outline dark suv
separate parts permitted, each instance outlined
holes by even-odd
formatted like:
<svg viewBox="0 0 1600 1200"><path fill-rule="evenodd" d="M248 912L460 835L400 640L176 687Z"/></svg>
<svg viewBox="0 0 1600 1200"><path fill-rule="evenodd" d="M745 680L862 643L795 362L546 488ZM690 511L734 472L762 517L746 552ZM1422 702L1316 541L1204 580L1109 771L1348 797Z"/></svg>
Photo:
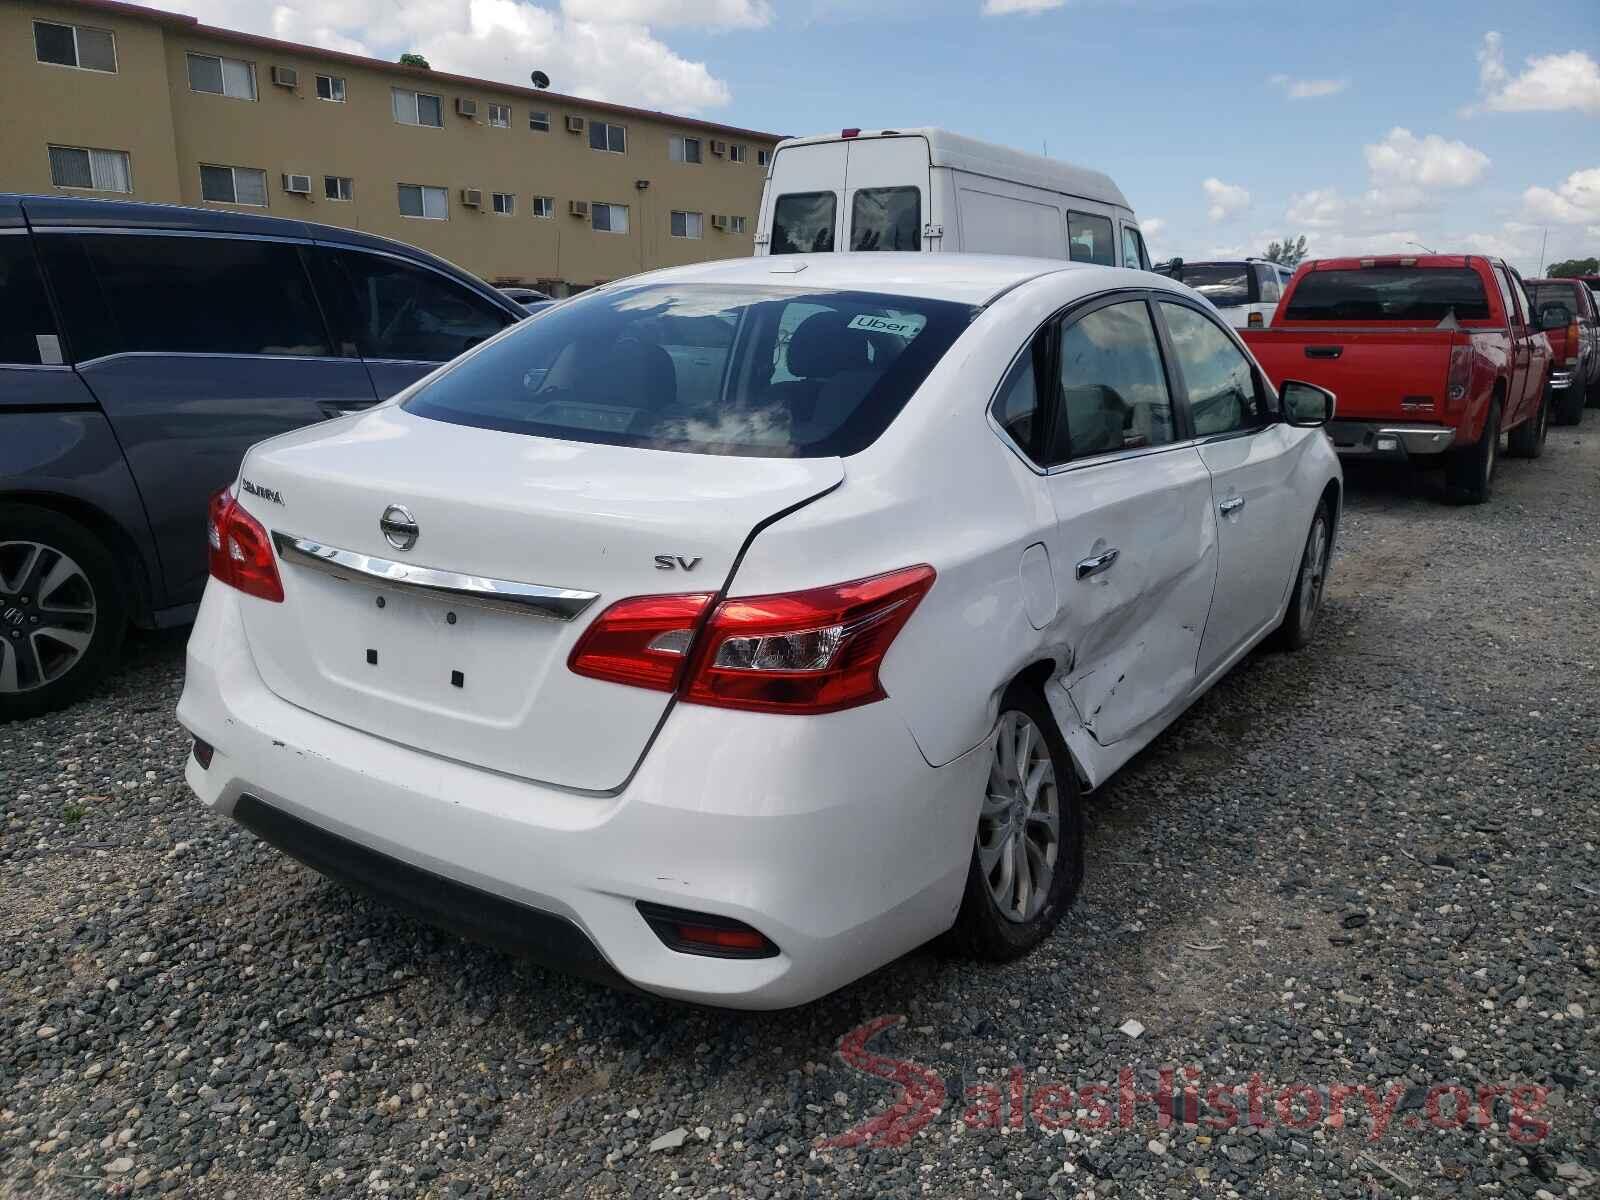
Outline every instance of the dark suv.
<svg viewBox="0 0 1600 1200"><path fill-rule="evenodd" d="M73 699L114 663L126 626L165 627L191 620L206 579L207 497L233 480L245 449L261 439L381 401L527 313L488 285L424 251L359 232L280 219L174 206L0 194L0 720L50 711Z"/></svg>

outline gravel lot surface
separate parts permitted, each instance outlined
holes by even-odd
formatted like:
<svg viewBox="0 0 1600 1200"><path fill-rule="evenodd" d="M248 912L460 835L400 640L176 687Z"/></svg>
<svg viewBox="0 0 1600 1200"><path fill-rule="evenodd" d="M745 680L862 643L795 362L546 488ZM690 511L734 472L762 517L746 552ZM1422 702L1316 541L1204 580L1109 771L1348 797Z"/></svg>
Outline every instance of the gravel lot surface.
<svg viewBox="0 0 1600 1200"><path fill-rule="evenodd" d="M172 715L181 684L183 634L135 639L122 673L74 709L0 733L0 1197L162 1193L200 1197L433 1196L1600 1196L1600 868L1600 413L1580 431L1554 428L1541 462L1506 461L1488 507L1439 505L1437 476L1355 471L1323 627L1301 655L1255 654L1093 799L1086 895L1042 953L1000 969L916 953L818 1004L782 1015L727 1015L604 991L461 942L352 896L201 810L181 781L187 744ZM1152 1094L1162 1064L1197 1070L1195 1109L1163 1129ZM896 1069L913 1088L875 1138L850 1147L819 1146L902 1100ZM871 1019L896 1016L864 1057L840 1058L839 1040ZM1132 1120L1094 1127L1129 1068ZM1428 1104L1432 1086L1469 1088L1471 1122L1457 1129L1453 1096ZM1249 1126L1246 1090L1258 1074L1264 1126ZM1111 1095L1060 1103L1060 1089L1098 1083ZM1370 1086L1334 1116L1330 1086ZM1276 1097L1295 1083L1302 1092L1285 1127ZM1524 1085L1516 1105L1478 1089Z"/></svg>

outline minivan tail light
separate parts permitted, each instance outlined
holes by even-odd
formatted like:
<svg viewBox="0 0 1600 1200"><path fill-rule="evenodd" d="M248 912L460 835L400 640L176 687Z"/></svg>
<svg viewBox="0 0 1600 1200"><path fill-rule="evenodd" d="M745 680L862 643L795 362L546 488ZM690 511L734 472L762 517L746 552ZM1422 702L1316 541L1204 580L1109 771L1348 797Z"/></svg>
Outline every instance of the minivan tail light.
<svg viewBox="0 0 1600 1200"><path fill-rule="evenodd" d="M693 635L714 595L710 593L634 597L616 602L600 614L585 631L569 657L569 668L577 675L668 692L677 690Z"/></svg>
<svg viewBox="0 0 1600 1200"><path fill-rule="evenodd" d="M275 603L284 601L284 592L267 531L251 514L240 506L230 486L213 495L209 503L207 530L210 575L241 592Z"/></svg>

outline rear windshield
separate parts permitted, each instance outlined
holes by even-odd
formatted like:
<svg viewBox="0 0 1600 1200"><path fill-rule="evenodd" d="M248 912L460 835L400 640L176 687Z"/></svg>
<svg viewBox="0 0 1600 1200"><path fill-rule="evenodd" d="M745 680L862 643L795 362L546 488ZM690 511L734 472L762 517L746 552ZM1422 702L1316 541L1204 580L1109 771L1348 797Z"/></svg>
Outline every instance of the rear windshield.
<svg viewBox="0 0 1600 1200"><path fill-rule="evenodd" d="M781 457L822 457L858 453L883 432L977 311L956 303L854 292L706 285L659 285L596 293L563 303L454 366L404 402L406 410L421 416L476 427L569 440L711 454Z"/></svg>
<svg viewBox="0 0 1600 1200"><path fill-rule="evenodd" d="M1253 271L1248 263L1186 263L1172 275L1181 282L1197 291L1218 308L1248 305L1256 301L1252 295Z"/></svg>
<svg viewBox="0 0 1600 1200"><path fill-rule="evenodd" d="M920 191L915 185L857 190L852 205L851 251L915 251L920 249Z"/></svg>
<svg viewBox="0 0 1600 1200"><path fill-rule="evenodd" d="M1535 314L1541 314L1546 307L1552 305L1561 305L1570 313L1577 313L1579 302L1575 289L1583 284L1525 283L1524 286Z"/></svg>
<svg viewBox="0 0 1600 1200"><path fill-rule="evenodd" d="M782 194L775 203L769 250L771 254L830 252L834 249L834 233L836 217L836 196L832 191Z"/></svg>
<svg viewBox="0 0 1600 1200"><path fill-rule="evenodd" d="M1457 320L1483 320L1492 316L1480 275L1471 268L1426 268L1397 266L1338 270L1308 271L1293 292L1284 318L1293 321L1383 321L1439 322L1453 312Z"/></svg>

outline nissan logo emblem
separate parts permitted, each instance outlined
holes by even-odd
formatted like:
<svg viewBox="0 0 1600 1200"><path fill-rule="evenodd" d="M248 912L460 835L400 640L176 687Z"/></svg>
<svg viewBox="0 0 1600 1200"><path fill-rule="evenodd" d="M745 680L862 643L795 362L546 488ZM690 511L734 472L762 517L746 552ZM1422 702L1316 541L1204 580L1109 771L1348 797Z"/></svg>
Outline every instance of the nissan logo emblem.
<svg viewBox="0 0 1600 1200"><path fill-rule="evenodd" d="M409 551L415 544L419 535L419 528L413 515L406 507L393 503L385 509L379 522L380 528L389 544L395 549L401 551Z"/></svg>

